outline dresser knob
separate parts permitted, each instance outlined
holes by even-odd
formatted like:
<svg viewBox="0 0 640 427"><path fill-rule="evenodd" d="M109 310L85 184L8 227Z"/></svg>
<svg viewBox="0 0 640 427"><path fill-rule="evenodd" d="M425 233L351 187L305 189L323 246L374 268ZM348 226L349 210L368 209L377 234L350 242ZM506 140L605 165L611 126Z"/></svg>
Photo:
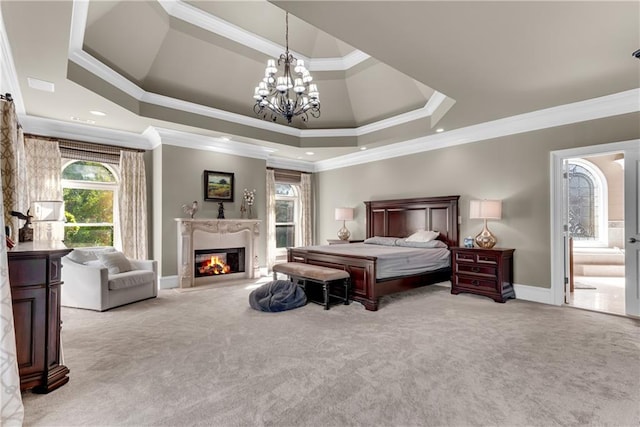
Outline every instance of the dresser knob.
<svg viewBox="0 0 640 427"><path fill-rule="evenodd" d="M477 267L472 267L471 270L472 272L476 273L480 271L481 270Z"/></svg>
<svg viewBox="0 0 640 427"><path fill-rule="evenodd" d="M470 283L472 283L472 285L477 286L479 286L479 282L478 280L474 280Z"/></svg>

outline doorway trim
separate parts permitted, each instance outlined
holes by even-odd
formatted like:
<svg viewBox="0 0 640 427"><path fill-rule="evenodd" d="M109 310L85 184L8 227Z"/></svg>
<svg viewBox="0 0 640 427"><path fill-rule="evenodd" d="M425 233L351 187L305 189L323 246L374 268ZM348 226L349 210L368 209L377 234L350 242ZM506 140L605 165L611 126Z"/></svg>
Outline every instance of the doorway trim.
<svg viewBox="0 0 640 427"><path fill-rule="evenodd" d="M574 158L611 154L637 148L640 140L636 139L625 141L553 151L550 154L550 194L551 198L550 202L551 232L550 238L551 242L551 287L552 305L565 305L564 298L565 265L564 248L564 224L562 207L564 203L563 196L563 161Z"/></svg>

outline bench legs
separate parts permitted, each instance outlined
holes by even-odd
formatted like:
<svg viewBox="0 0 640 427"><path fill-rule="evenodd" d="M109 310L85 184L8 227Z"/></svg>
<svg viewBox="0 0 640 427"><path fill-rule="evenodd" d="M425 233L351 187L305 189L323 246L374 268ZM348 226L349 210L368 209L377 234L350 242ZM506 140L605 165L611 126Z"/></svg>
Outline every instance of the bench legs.
<svg viewBox="0 0 640 427"><path fill-rule="evenodd" d="M323 301L318 303L324 306L324 310L329 310L330 298L332 296L337 297L341 299L344 305L349 305L350 282L350 278L344 279L343 281L344 293L344 297L330 294L330 284L333 282L323 282L312 280L307 279L301 277L289 276L290 280L297 283L300 286L306 291L307 282L322 284ZM273 271L273 279L277 281L277 273Z"/></svg>

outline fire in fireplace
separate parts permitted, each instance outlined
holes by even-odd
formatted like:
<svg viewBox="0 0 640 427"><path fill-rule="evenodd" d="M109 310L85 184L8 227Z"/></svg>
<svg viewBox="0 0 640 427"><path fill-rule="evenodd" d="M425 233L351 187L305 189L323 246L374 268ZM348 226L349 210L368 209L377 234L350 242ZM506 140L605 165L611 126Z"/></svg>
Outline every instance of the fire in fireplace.
<svg viewBox="0 0 640 427"><path fill-rule="evenodd" d="M224 249L213 249L195 250L194 258L195 262L194 269L195 273L195 277L203 277L236 273L241 273L245 271L245 248L226 248Z"/></svg>

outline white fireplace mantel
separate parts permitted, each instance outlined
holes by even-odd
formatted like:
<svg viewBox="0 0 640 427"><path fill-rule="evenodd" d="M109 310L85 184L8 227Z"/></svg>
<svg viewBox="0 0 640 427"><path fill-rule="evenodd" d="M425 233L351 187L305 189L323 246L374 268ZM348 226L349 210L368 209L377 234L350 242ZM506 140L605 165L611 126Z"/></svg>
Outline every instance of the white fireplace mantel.
<svg viewBox="0 0 640 427"><path fill-rule="evenodd" d="M258 278L260 275L258 258L257 254L260 220L246 219L205 219L175 218L178 228L177 232L178 238L178 282L180 288L188 288L196 285L194 267L194 249L205 249L235 245L239 247L245 247L245 273L238 273L245 278ZM232 278L239 278L235 273Z"/></svg>

